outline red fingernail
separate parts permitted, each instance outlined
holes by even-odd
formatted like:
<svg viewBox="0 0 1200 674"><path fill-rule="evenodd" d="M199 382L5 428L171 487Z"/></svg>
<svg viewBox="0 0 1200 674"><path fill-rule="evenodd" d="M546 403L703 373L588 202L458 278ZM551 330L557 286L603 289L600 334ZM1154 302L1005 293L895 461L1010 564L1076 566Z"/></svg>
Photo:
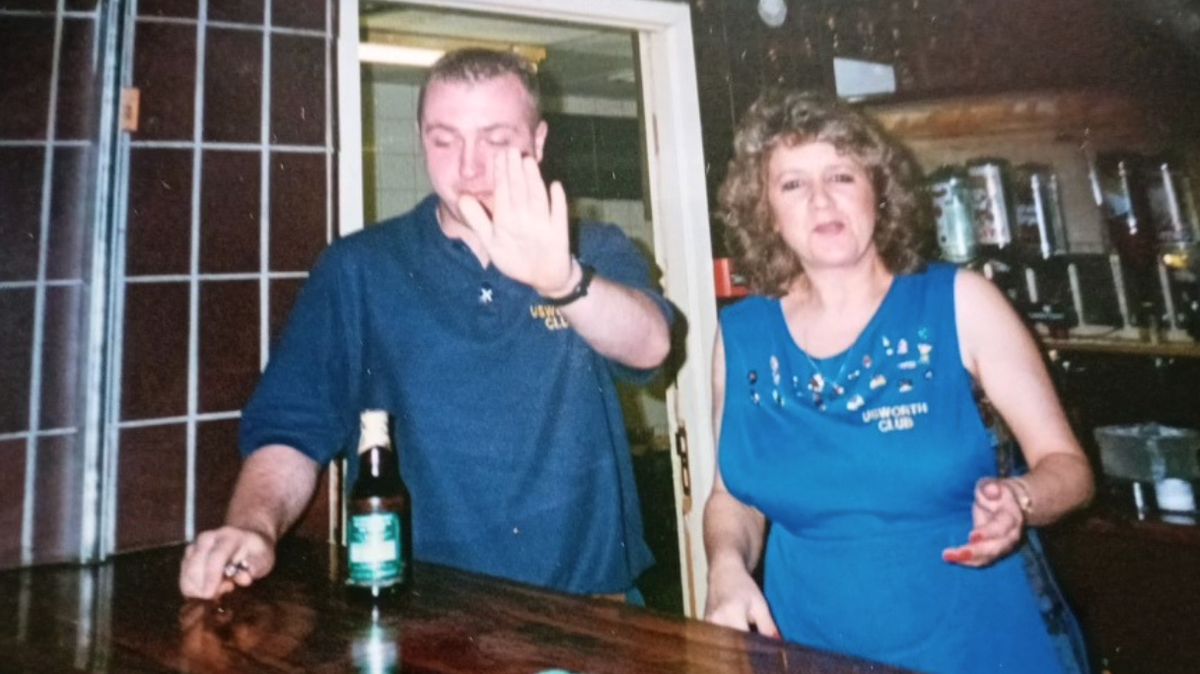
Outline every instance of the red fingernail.
<svg viewBox="0 0 1200 674"><path fill-rule="evenodd" d="M972 532L969 536L969 542L973 544L983 541L986 538L985 535L979 532Z"/></svg>
<svg viewBox="0 0 1200 674"><path fill-rule="evenodd" d="M973 556L972 552L969 550L950 550L942 552L944 561L958 563L970 561Z"/></svg>

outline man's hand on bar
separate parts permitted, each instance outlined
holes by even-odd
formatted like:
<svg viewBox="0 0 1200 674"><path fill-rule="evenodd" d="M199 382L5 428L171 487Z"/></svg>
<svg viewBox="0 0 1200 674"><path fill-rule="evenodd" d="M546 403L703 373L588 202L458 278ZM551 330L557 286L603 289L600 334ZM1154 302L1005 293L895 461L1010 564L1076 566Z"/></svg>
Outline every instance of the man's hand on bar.
<svg viewBox="0 0 1200 674"><path fill-rule="evenodd" d="M179 582L180 591L185 597L205 600L214 599L238 587L245 587L268 574L273 567L275 559L273 542L259 532L231 526L225 526L218 529L203 532L186 548L181 566Z"/></svg>

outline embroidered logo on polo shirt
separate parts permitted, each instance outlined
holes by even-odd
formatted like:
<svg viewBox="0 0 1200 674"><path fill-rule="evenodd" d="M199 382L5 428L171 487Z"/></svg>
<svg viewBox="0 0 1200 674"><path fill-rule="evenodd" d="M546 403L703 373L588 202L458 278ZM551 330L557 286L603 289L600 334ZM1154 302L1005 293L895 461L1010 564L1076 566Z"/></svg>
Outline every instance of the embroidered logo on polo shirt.
<svg viewBox="0 0 1200 674"><path fill-rule="evenodd" d="M565 317L561 315L557 308L547 305L536 304L529 307L531 319L543 321L547 329L553 331L566 329L570 327Z"/></svg>

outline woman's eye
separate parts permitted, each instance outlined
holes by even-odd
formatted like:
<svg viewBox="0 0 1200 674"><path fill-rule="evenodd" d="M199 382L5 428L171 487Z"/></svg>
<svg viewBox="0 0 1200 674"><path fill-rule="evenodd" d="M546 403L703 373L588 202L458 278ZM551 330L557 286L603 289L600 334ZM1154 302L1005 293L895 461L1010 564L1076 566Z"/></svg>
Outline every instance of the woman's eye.
<svg viewBox="0 0 1200 674"><path fill-rule="evenodd" d="M846 172L844 173L835 173L832 177L833 182L842 183L852 183L856 182L856 176L852 173Z"/></svg>
<svg viewBox="0 0 1200 674"><path fill-rule="evenodd" d="M788 180L781 183L780 187L781 191L790 191L798 189L801 187L801 182L798 180Z"/></svg>

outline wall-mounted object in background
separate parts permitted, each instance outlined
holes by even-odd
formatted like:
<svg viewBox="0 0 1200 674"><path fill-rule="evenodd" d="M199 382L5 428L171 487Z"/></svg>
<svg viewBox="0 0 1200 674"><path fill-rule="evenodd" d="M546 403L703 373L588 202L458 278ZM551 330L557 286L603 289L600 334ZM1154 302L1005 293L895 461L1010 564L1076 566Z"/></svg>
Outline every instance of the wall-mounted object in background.
<svg viewBox="0 0 1200 674"><path fill-rule="evenodd" d="M759 16L766 25L775 28L782 26L786 20L788 9L785 0L759 0L757 7L757 11Z"/></svg>
<svg viewBox="0 0 1200 674"><path fill-rule="evenodd" d="M839 97L855 99L878 95L892 94L896 92L896 82L895 67L891 64L836 56L833 60L833 67L836 93Z"/></svg>

